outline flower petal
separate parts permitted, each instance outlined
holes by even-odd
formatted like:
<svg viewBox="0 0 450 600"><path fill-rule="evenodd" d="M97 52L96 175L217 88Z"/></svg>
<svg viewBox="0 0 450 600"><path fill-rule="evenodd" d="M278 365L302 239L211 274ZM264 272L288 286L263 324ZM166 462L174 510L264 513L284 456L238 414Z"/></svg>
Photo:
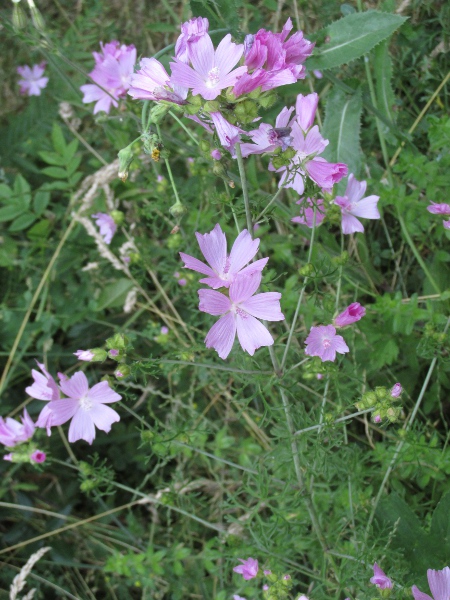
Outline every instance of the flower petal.
<svg viewBox="0 0 450 600"><path fill-rule="evenodd" d="M412 589L412 593L415 600L433 600L429 595L422 592L416 587L418 586L413 586Z"/></svg>
<svg viewBox="0 0 450 600"><path fill-rule="evenodd" d="M224 294L212 290L200 289L198 293L200 301L199 306L200 311L213 315L222 315L230 310L231 306L230 300Z"/></svg>
<svg viewBox="0 0 450 600"><path fill-rule="evenodd" d="M238 236L235 241L231 250L229 258L229 271L232 273L236 273L242 269L256 254L258 251L260 241L259 238L253 240L247 229L244 229Z"/></svg>
<svg viewBox="0 0 450 600"><path fill-rule="evenodd" d="M83 396L88 393L89 389L88 381L84 373L78 370L70 379L65 380L61 380L60 385L61 389L65 395L78 400Z"/></svg>
<svg viewBox="0 0 450 600"><path fill-rule="evenodd" d="M266 292L264 293L258 294L241 303L240 307L254 317L270 321L280 321L285 319L284 315L282 314L280 304L281 294L276 292Z"/></svg>
<svg viewBox="0 0 450 600"><path fill-rule="evenodd" d="M230 286L229 291L230 300L235 304L239 304L249 299L256 291L260 285L262 276L260 272L256 272L251 275L238 277Z"/></svg>
<svg viewBox="0 0 450 600"><path fill-rule="evenodd" d="M216 274L211 268L201 261L191 256L184 253L180 252L180 256L184 263L184 268L187 268L209 276L214 277Z"/></svg>
<svg viewBox="0 0 450 600"><path fill-rule="evenodd" d="M228 313L219 319L213 326L208 333L205 339L206 348L214 348L217 352L220 358L226 359L232 348L236 333L236 324L235 317L232 313Z"/></svg>
<svg viewBox="0 0 450 600"><path fill-rule="evenodd" d="M427 572L428 581L430 589L432 593L434 600L450 600L450 569L447 565L443 570L435 570L429 569Z"/></svg>
<svg viewBox="0 0 450 600"><path fill-rule="evenodd" d="M93 406L91 410L88 413L94 424L97 428L107 433L109 432L113 423L120 421L120 416L116 411L109 407L102 404L98 404Z"/></svg>
<svg viewBox="0 0 450 600"><path fill-rule="evenodd" d="M119 401L123 397L110 388L108 381L101 381L95 385L90 389L86 395L86 398L90 400L96 404L104 404L113 403Z"/></svg>
<svg viewBox="0 0 450 600"><path fill-rule="evenodd" d="M227 256L227 247L226 236L222 231L220 225L216 224L215 228L209 233L203 234L196 233L197 240L201 251L208 263L217 274L222 274L225 264Z"/></svg>
<svg viewBox="0 0 450 600"><path fill-rule="evenodd" d="M89 412L80 408L76 413L73 418L70 425L68 435L68 441L72 443L80 439L86 440L91 445L96 436L94 423Z"/></svg>
<svg viewBox="0 0 450 600"><path fill-rule="evenodd" d="M253 357L255 350L263 346L268 346L273 345L274 341L268 329L258 320L249 314L242 315L238 314L236 316L236 323L239 342L244 350L246 351Z"/></svg>

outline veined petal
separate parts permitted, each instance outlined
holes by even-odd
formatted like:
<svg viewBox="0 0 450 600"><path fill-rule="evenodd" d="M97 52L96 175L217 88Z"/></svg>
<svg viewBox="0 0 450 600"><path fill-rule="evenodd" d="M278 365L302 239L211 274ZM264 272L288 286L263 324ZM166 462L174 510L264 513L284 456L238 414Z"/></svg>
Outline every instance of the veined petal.
<svg viewBox="0 0 450 600"><path fill-rule="evenodd" d="M415 600L434 600L427 594L422 592L414 585L412 588L412 593Z"/></svg>
<svg viewBox="0 0 450 600"><path fill-rule="evenodd" d="M80 439L86 440L91 445L95 437L96 433L94 423L90 415L90 411L86 411L82 409L79 409L74 416L69 427L68 437L68 441L72 443Z"/></svg>
<svg viewBox="0 0 450 600"><path fill-rule="evenodd" d="M244 50L243 44L236 44L231 41L231 34L227 34L221 41L216 49L215 58L215 66L217 66L221 75L221 79L230 72L240 59ZM246 72L248 67L245 67L245 71L240 72Z"/></svg>
<svg viewBox="0 0 450 600"><path fill-rule="evenodd" d="M237 313L236 318L237 333L239 342L242 348L252 356L254 355L255 350L263 346L268 346L273 345L274 341L270 333L262 323L249 314L245 313L241 316L241 314Z"/></svg>
<svg viewBox="0 0 450 600"><path fill-rule="evenodd" d="M192 88L196 89L200 87L204 86L204 81L200 74L198 73L188 65L180 61L176 60L176 62L171 62L170 65L172 73L170 80L170 84L173 86L178 85L187 88Z"/></svg>
<svg viewBox="0 0 450 600"><path fill-rule="evenodd" d="M367 182L363 181L359 182L354 176L354 174L349 174L348 181L346 189L345 194L349 199L352 203L357 202L362 199L366 191L367 186Z"/></svg>
<svg viewBox="0 0 450 600"><path fill-rule="evenodd" d="M316 125L310 129L306 136L304 146L302 151L308 155L316 154L314 155L321 154L324 150L329 142L323 138L319 131L319 127Z"/></svg>
<svg viewBox="0 0 450 600"><path fill-rule="evenodd" d="M357 232L364 233L364 227L360 221L357 218L350 214L342 213L342 221L341 225L343 234L349 234Z"/></svg>
<svg viewBox="0 0 450 600"><path fill-rule="evenodd" d="M229 258L229 273L237 273L255 256L258 250L260 241L259 238L253 240L248 230L244 229L237 237L232 247Z"/></svg>
<svg viewBox="0 0 450 600"><path fill-rule="evenodd" d="M257 272L261 272L267 263L269 259L268 257L266 258L260 259L252 263L251 263L246 267L241 270L240 271L238 275L240 277L252 275Z"/></svg>
<svg viewBox="0 0 450 600"><path fill-rule="evenodd" d="M226 359L232 348L236 333L236 323L234 314L228 313L220 318L213 326L208 333L205 339L206 348L214 348L217 352L220 358Z"/></svg>
<svg viewBox="0 0 450 600"><path fill-rule="evenodd" d="M379 196L374 195L364 198L352 206L351 214L357 217L372 219L380 219L380 214L377 207L377 204L379 200Z"/></svg>
<svg viewBox="0 0 450 600"><path fill-rule="evenodd" d="M109 432L113 423L120 421L120 416L116 411L109 407L102 404L98 404L93 406L91 410L87 413L90 417L94 425L99 429L107 433Z"/></svg>
<svg viewBox="0 0 450 600"><path fill-rule="evenodd" d="M111 389L107 381L101 381L92 387L89 391L86 397L90 400L95 404L107 404L116 402L122 399L122 396Z"/></svg>
<svg viewBox="0 0 450 600"><path fill-rule="evenodd" d="M184 253L180 252L180 256L184 263L184 267L212 277L216 277L216 273L208 266L201 261L191 256Z"/></svg>
<svg viewBox="0 0 450 600"><path fill-rule="evenodd" d="M89 390L89 386L87 378L83 372L79 371L74 374L70 379L60 382L61 389L65 395L77 400L86 394Z"/></svg>
<svg viewBox="0 0 450 600"><path fill-rule="evenodd" d="M227 288L231 285L231 281L222 279L217 276L213 276L215 277L209 277L200 279L199 282L208 286L215 290L223 287Z"/></svg>
<svg viewBox="0 0 450 600"><path fill-rule="evenodd" d="M280 321L285 319L284 315L282 314L280 304L281 294L277 292L266 292L264 293L256 294L240 304L240 307L249 314L257 318L272 321Z"/></svg>
<svg viewBox="0 0 450 600"><path fill-rule="evenodd" d="M239 277L230 285L229 294L231 301L235 304L239 304L249 299L256 291L260 285L262 276L260 272L256 272L251 275Z"/></svg>
<svg viewBox="0 0 450 600"><path fill-rule="evenodd" d="M205 34L189 44L189 56L196 72L201 75L203 79L206 79L209 73L214 66L214 57L215 53L213 44L209 34L205 33Z"/></svg>
<svg viewBox="0 0 450 600"><path fill-rule="evenodd" d="M209 233L203 234L196 233L196 237L202 253L209 264L217 274L222 274L224 269L227 256L227 249L226 236L222 231L220 225L216 224L215 228Z"/></svg>
<svg viewBox="0 0 450 600"><path fill-rule="evenodd" d="M49 427L61 425L65 423L73 417L79 407L79 403L76 399L64 398L63 399L52 401L47 404L41 412L36 423L36 427Z"/></svg>
<svg viewBox="0 0 450 600"><path fill-rule="evenodd" d="M427 571L427 575L429 586L433 596L434 600L449 600L450 596L450 569L447 565L443 570L434 570L430 569Z"/></svg>
<svg viewBox="0 0 450 600"><path fill-rule="evenodd" d="M199 310L212 315L222 315L230 310L231 306L230 300L223 294L214 290L200 289L198 292L200 302L199 305Z"/></svg>

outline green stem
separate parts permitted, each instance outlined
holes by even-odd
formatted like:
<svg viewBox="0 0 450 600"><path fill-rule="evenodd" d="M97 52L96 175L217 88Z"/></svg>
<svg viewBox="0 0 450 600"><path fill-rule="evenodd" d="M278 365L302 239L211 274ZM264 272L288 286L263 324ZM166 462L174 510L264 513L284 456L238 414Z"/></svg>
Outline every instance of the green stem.
<svg viewBox="0 0 450 600"><path fill-rule="evenodd" d="M247 228L252 238L253 236L253 229L252 222L249 199L247 181L245 173L245 169L241 149L240 144L237 142L235 146L236 150L236 154L240 177L243 195L246 217L247 224Z"/></svg>
<svg viewBox="0 0 450 600"><path fill-rule="evenodd" d="M281 186L273 197L263 210L257 217L254 222L258 222L276 201L285 187Z"/></svg>
<svg viewBox="0 0 450 600"><path fill-rule="evenodd" d="M178 117L171 111L168 113L180 126L187 134L193 142L197 145L199 145L199 141L196 139L192 133Z"/></svg>
<svg viewBox="0 0 450 600"><path fill-rule="evenodd" d="M168 172L169 177L176 200L177 205L178 204L182 204L181 203L175 183L170 165L168 159L163 159L165 160L165 164ZM159 125L157 123L156 127L158 135L158 137L162 139L161 137L161 133Z"/></svg>
<svg viewBox="0 0 450 600"><path fill-rule="evenodd" d="M333 421L330 425L334 425L357 417L361 415L367 414L373 411L373 408L369 408L352 414L341 417ZM320 430L323 426L323 424L316 424L318 425L311 426L298 431L294 432L294 436L299 436L307 432L316 430Z"/></svg>

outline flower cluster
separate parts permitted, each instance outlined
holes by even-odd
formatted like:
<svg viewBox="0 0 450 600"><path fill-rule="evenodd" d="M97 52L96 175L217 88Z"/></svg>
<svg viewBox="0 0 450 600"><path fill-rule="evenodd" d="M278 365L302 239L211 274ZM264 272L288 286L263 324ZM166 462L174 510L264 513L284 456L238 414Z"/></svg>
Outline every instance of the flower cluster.
<svg viewBox="0 0 450 600"><path fill-rule="evenodd" d="M41 90L47 86L49 78L43 76L45 70L46 64L45 60L41 63L30 66L26 65L17 67L17 72L22 78L17 82L20 87L20 92L22 95L35 96L41 95Z"/></svg>
<svg viewBox="0 0 450 600"><path fill-rule="evenodd" d="M234 572L241 575L246 582L256 578L264 578L268 582L263 584L262 588L263 592L263 597L269 600L275 599L283 600L289 597L289 591L293 584L291 576L287 574L280 575L275 573L268 569L264 569L262 573L259 567L258 560L250 557L246 560L238 559L242 564L233 568ZM234 595L233 600L247 600L238 595Z"/></svg>
<svg viewBox="0 0 450 600"><path fill-rule="evenodd" d="M425 593L420 591L416 585L412 586L412 594L415 600L447 600L450 596L450 567L447 566L441 570L427 569L427 576L428 582L432 597ZM387 597L387 594L382 591L387 590L389 592L393 587L393 582L383 571L376 562L373 567L374 571L374 575L369 581L381 590L381 597Z"/></svg>
<svg viewBox="0 0 450 600"><path fill-rule="evenodd" d="M25 408L20 422L10 417L0 417L0 444L4 445L7 449L13 449L15 450L3 456L4 459L12 462L22 462L41 463L46 460L46 454L30 444L25 444L32 439L36 428L34 423Z"/></svg>
<svg viewBox="0 0 450 600"><path fill-rule="evenodd" d="M378 386L372 391L365 392L360 401L354 404L358 410L363 410L372 409L372 421L379 424L384 418L391 422L397 421L401 413L401 407L395 405L395 402L399 401L403 389L400 383L396 383L390 390L382 386Z"/></svg>
<svg viewBox="0 0 450 600"><path fill-rule="evenodd" d="M255 294L261 283L261 272L269 258L263 258L249 264L259 249L259 239L253 240L248 230L243 230L236 239L228 256L226 237L218 223L211 232L206 234L195 233L200 249L208 264L184 253L180 253L185 267L207 276L199 281L209 286L211 290L201 288L198 292L200 301L198 309L209 314L221 317L210 330L205 339L206 347L216 349L220 358L225 359L231 351L236 335L242 348L252 356L259 347L272 345L274 341L268 330L258 319L273 321L285 320L280 305L281 293L271 292ZM215 290L223 287L228 291L228 296Z"/></svg>

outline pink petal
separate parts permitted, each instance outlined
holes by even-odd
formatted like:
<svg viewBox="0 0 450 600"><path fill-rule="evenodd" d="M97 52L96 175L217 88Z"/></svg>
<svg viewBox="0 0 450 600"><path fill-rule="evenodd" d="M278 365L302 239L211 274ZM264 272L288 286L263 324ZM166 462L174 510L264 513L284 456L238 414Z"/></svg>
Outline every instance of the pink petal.
<svg viewBox="0 0 450 600"><path fill-rule="evenodd" d="M107 404L116 402L122 399L120 395L110 388L107 381L102 381L92 387L87 393L86 398L90 400L96 404Z"/></svg>
<svg viewBox="0 0 450 600"><path fill-rule="evenodd" d="M227 288L231 285L231 281L222 279L219 277L206 277L208 278L203 278L198 281L201 283L207 285L213 289L218 289L223 287Z"/></svg>
<svg viewBox="0 0 450 600"><path fill-rule="evenodd" d="M435 570L429 569L427 572L428 581L430 589L432 593L434 600L450 600L450 569L447 565L443 570Z"/></svg>
<svg viewBox="0 0 450 600"><path fill-rule="evenodd" d="M263 346L268 346L273 345L274 341L270 333L262 323L249 314L245 314L242 316L238 313L236 316L236 321L238 338L242 348L252 356L254 355L255 350Z"/></svg>
<svg viewBox="0 0 450 600"><path fill-rule="evenodd" d="M220 358L226 359L232 348L236 333L236 324L234 315L232 313L228 313L219 319L213 326L208 333L205 339L206 348L214 348L217 352Z"/></svg>
<svg viewBox="0 0 450 600"><path fill-rule="evenodd" d="M251 315L257 318L270 321L280 321L285 319L284 315L282 314L280 304L281 294L276 292L267 292L253 296L240 304L240 307Z"/></svg>
<svg viewBox="0 0 450 600"><path fill-rule="evenodd" d="M259 238L253 240L249 232L245 228L238 236L235 241L231 250L229 258L229 272L234 273L238 272L255 256L258 251L260 241Z"/></svg>
<svg viewBox="0 0 450 600"><path fill-rule="evenodd" d="M422 592L416 587L418 586L413 586L412 589L412 593L415 600L433 600L429 595Z"/></svg>
<svg viewBox="0 0 450 600"><path fill-rule="evenodd" d="M268 257L266 258L260 259L250 264L246 267L240 270L239 275L239 277L252 275L257 272L261 272L267 263L269 259Z"/></svg>
<svg viewBox="0 0 450 600"><path fill-rule="evenodd" d="M201 251L208 263L217 274L222 274L224 269L227 256L227 247L226 236L222 231L220 225L216 224L215 228L209 233L201 235L203 234L196 233L197 240Z"/></svg>
<svg viewBox="0 0 450 600"><path fill-rule="evenodd" d="M214 277L216 275L212 269L206 265L201 261L184 253L180 252L180 256L184 263L185 263L184 267L198 272L207 275Z"/></svg>
<svg viewBox="0 0 450 600"><path fill-rule="evenodd" d="M89 392L89 387L88 380L83 372L79 371L74 374L70 379L60 382L61 389L65 395L77 400Z"/></svg>
<svg viewBox="0 0 450 600"><path fill-rule="evenodd" d="M231 35L227 34L221 41L216 49L215 60L215 64L219 69L221 80L230 72L240 59L244 50L243 44L236 44L231 41ZM247 67L241 72L247 72Z"/></svg>
<svg viewBox="0 0 450 600"><path fill-rule="evenodd" d="M380 214L377 207L377 204L379 200L379 196L373 195L365 198L361 200L352 206L351 212L354 216L359 217L370 219L380 219Z"/></svg>
<svg viewBox="0 0 450 600"><path fill-rule="evenodd" d="M79 402L75 399L65 398L58 400L52 401L47 404L41 412L36 423L36 427L49 427L61 425L65 423L73 417L79 407Z"/></svg>
<svg viewBox="0 0 450 600"><path fill-rule="evenodd" d="M109 407L102 404L97 404L92 407L88 413L94 424L97 428L107 433L109 432L113 423L120 421L120 416L116 411Z"/></svg>
<svg viewBox="0 0 450 600"><path fill-rule="evenodd" d="M95 438L95 427L89 411L84 410L80 408L76 413L73 418L70 425L68 435L68 441L72 443L78 440L82 439L91 444Z"/></svg>
<svg viewBox="0 0 450 600"><path fill-rule="evenodd" d="M230 300L224 294L212 290L200 289L198 293L200 301L199 306L200 311L213 315L222 315L230 310L231 306Z"/></svg>
<svg viewBox="0 0 450 600"><path fill-rule="evenodd" d="M342 232L345 234L350 234L355 232L359 232L364 233L364 228L360 221L353 216L349 214L344 214L343 212L342 217Z"/></svg>
<svg viewBox="0 0 450 600"><path fill-rule="evenodd" d="M214 47L209 34L205 34L189 44L189 56L196 72L201 75L204 80L210 71L214 66Z"/></svg>
<svg viewBox="0 0 450 600"><path fill-rule="evenodd" d="M178 60L175 62L171 62L170 65L172 72L170 83L173 86L178 85L187 88L192 88L196 90L204 85L204 81L198 73L188 65ZM194 95L198 94L200 92L196 91Z"/></svg>
<svg viewBox="0 0 450 600"><path fill-rule="evenodd" d="M229 294L231 301L235 304L239 304L249 299L256 291L260 285L262 276L260 272L257 272L251 275L238 277L229 287Z"/></svg>
<svg viewBox="0 0 450 600"><path fill-rule="evenodd" d="M318 104L319 98L318 93L313 93L308 95L304 96L300 93L297 97L296 104L296 115L297 121L303 131L307 131L313 124Z"/></svg>
<svg viewBox="0 0 450 600"><path fill-rule="evenodd" d="M354 174L349 174L348 181L346 189L345 194L349 199L352 203L357 202L362 199L366 191L367 186L367 182L363 181L359 182L354 176Z"/></svg>

